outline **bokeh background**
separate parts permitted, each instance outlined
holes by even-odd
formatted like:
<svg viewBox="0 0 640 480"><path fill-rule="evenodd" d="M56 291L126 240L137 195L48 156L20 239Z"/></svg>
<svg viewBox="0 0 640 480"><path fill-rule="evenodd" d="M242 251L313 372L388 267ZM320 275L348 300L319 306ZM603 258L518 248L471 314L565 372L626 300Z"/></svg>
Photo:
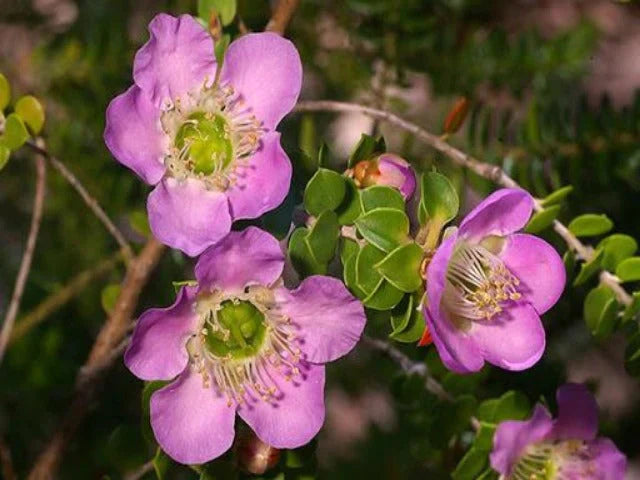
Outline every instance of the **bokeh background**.
<svg viewBox="0 0 640 480"><path fill-rule="evenodd" d="M303 0L286 34L297 44L305 66L303 99L349 100L392 110L440 134L444 117L457 98L464 95L473 103L467 122L450 142L483 160L497 163L538 197L570 183L575 189L560 214L565 220L584 212L603 212L615 221L617 231L640 237L640 4L602 0ZM129 85L134 52L148 37L146 25L157 12L195 13L195 0L0 0L0 68L17 94L32 93L42 99L47 111L46 135L49 149L71 168L135 244L145 241L141 219L148 187L114 161L103 144L104 112L110 99ZM12 343L0 368L0 436L11 451L15 469L22 477L54 430L71 399L75 376L105 318L103 288L121 280L125 268L118 260L97 272L95 268L114 255L118 247L61 176L49 169L43 226L18 322L85 270L90 278L69 302L43 316ZM326 425L312 448L319 479L383 478L387 479L447 478L468 445L470 432L464 422L450 439L445 433L443 418L454 423L414 379L400 378L395 364L362 348L329 368ZM438 371L434 348L404 348L418 362L428 358L449 390L488 399L514 388L525 392L533 402L543 396L552 403L556 386L566 380L587 382L595 389L602 412L601 429L632 459L629 479L640 478L640 383L623 370L624 339L617 335L600 342L593 339L582 319L582 301L589 286L568 287L564 298L545 318L548 335L548 351L536 368L517 374L488 368L476 375L457 378ZM64 456L60 478L81 479L121 478L153 457L154 449L141 435L141 384L118 362L110 373L93 409ZM466 211L495 186L455 167L402 132L359 115L293 115L281 125L285 148L294 162L298 189L312 169L301 152L313 153L323 141L330 146L333 167L340 168L362 132L384 134L388 145L422 170L436 165L457 183ZM34 185L34 167L29 151L20 151L0 173L0 311L6 310L28 229ZM175 252L167 252L146 288L137 310L172 302L172 281L191 278L192 261ZM268 0L239 1L239 18L249 30L263 30L271 12ZM387 336L388 324L371 320L367 327L372 335ZM173 467L170 478L197 478L188 470ZM545 236L563 252L566 247L551 232Z"/></svg>

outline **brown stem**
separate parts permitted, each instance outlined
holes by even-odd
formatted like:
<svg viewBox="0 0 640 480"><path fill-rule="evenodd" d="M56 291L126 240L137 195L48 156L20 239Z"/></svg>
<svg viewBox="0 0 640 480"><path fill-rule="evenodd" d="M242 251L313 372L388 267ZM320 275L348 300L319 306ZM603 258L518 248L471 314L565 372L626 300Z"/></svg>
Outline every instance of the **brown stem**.
<svg viewBox="0 0 640 480"><path fill-rule="evenodd" d="M269 31L283 35L295 11L299 4L300 0L278 0L278 1L274 9L270 20L265 28L266 31Z"/></svg>
<svg viewBox="0 0 640 480"><path fill-rule="evenodd" d="M448 401L452 401L453 397L444 389L440 383L431 376L426 365L422 362L415 362L395 347L389 342L364 335L361 341L366 345L384 354L399 365L404 372L408 375L415 374L421 376L425 381L425 388L442 400Z"/></svg>
<svg viewBox="0 0 640 480"><path fill-rule="evenodd" d="M7 347L19 309L20 303L24 290L31 266L41 222L44 201L46 182L46 163L42 155L36 155L35 159L36 167L36 186L30 230L28 236L27 240L10 303L4 320L0 334L0 362L1 362Z"/></svg>
<svg viewBox="0 0 640 480"><path fill-rule="evenodd" d="M94 267L81 272L71 279L71 281L62 288L49 296L31 311L18 320L13 331L9 341L9 346L20 339L33 328L39 324L49 316L63 306L74 297L79 294L94 281L112 271L115 266L123 259L124 252L122 250L99 263Z"/></svg>
<svg viewBox="0 0 640 480"><path fill-rule="evenodd" d="M426 144L444 154L458 165L468 169L485 178L499 185L510 188L522 188L517 182L510 177L498 166L482 162L450 145L441 137L432 134L418 125L404 119L392 113L358 104L333 101L303 101L298 103L295 110L299 112L325 111L336 112L357 112L385 121L410 132ZM593 249L585 245L560 222L556 220L553 224L553 228L582 260L587 261L593 259ZM616 276L608 272L603 272L599 280L610 287L614 292L619 302L628 306L632 301L632 297L619 285L619 281ZM544 209L537 200L534 206L537 212Z"/></svg>
<svg viewBox="0 0 640 480"><path fill-rule="evenodd" d="M68 182L78 193L89 208L105 227L117 242L124 253L125 258L130 261L133 257L133 251L123 235L106 213L95 198L91 196L84 186L80 181L68 167L49 152L49 151L33 142L29 141L26 145L49 160L52 165Z"/></svg>
<svg viewBox="0 0 640 480"><path fill-rule="evenodd" d="M165 248L162 244L151 238L137 257L130 262L115 306L99 333L86 361L79 373L76 383L75 396L59 428L53 435L43 452L39 456L28 477L29 480L48 480L54 478L66 446L87 414L103 375L87 374L96 370L103 371L116 357L114 353L124 340L141 291L146 284L153 269L159 260Z"/></svg>
<svg viewBox="0 0 640 480"><path fill-rule="evenodd" d="M124 480L139 480L144 477L147 473L152 471L154 468L154 463L153 459L147 462L141 466L137 469L129 473L124 476Z"/></svg>

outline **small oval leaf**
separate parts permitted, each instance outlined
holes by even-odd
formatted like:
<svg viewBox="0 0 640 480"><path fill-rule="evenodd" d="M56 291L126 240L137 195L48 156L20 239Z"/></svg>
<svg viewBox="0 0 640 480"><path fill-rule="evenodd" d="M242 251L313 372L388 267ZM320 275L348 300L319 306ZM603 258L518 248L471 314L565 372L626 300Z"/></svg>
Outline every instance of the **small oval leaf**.
<svg viewBox="0 0 640 480"><path fill-rule="evenodd" d="M38 135L43 127L45 119L45 112L42 104L33 96L29 95L20 98L16 103L15 108L15 113L20 116L20 117L29 128L34 135Z"/></svg>
<svg viewBox="0 0 640 480"><path fill-rule="evenodd" d="M601 235L609 231L613 227L613 223L605 214L584 214L573 219L568 226L568 229L575 235L580 237Z"/></svg>
<svg viewBox="0 0 640 480"><path fill-rule="evenodd" d="M618 265L615 272L622 282L636 281L640 280L640 257L632 257L624 260Z"/></svg>

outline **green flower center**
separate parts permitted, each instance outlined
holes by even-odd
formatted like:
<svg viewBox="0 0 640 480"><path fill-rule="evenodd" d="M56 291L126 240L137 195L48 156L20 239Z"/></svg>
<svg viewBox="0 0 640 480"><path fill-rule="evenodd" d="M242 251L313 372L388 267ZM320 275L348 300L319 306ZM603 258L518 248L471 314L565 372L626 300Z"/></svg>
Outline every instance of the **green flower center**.
<svg viewBox="0 0 640 480"><path fill-rule="evenodd" d="M228 122L221 114L206 112L193 112L182 124L178 130L175 139L175 145L189 163L191 168L195 173L207 175L224 170L233 160L233 145L231 139L231 130Z"/></svg>
<svg viewBox="0 0 640 480"><path fill-rule="evenodd" d="M254 356L258 353L265 339L266 327L264 314L250 301L242 300L225 300L214 314L218 322L205 322L204 328L206 329L205 346L216 357L230 357L236 359L241 359Z"/></svg>

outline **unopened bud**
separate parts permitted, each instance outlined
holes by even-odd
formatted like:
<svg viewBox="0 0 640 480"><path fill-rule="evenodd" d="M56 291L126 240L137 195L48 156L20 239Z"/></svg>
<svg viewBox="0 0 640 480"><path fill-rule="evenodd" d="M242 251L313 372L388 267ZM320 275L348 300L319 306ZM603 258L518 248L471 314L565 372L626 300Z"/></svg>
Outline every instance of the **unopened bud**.
<svg viewBox="0 0 640 480"><path fill-rule="evenodd" d="M454 104L447 116L444 122L444 133L449 134L456 133L460 128L464 122L468 113L470 102L466 97L459 97Z"/></svg>
<svg viewBox="0 0 640 480"><path fill-rule="evenodd" d="M268 470L272 468L279 462L280 456L280 450L273 447L265 443L258 438L253 431L248 430L240 433L236 438L236 454L239 467L246 472L256 475L264 474Z"/></svg>
<svg viewBox="0 0 640 480"><path fill-rule="evenodd" d="M389 186L398 189L406 200L412 196L415 190L416 184L416 176L410 164L400 157L394 154L386 153L374 159L357 162L351 173L357 186L363 188L375 185Z"/></svg>

